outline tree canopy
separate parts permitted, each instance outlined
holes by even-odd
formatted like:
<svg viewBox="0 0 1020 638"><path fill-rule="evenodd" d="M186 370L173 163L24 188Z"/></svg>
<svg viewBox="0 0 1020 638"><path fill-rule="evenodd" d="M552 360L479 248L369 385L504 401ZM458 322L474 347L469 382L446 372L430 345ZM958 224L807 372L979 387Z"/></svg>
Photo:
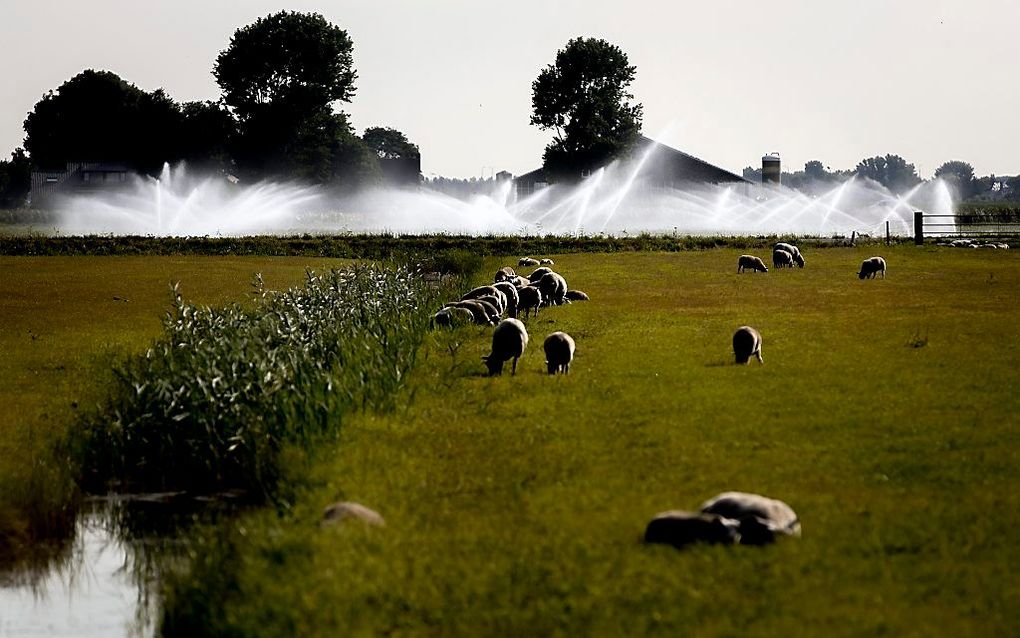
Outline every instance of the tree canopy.
<svg viewBox="0 0 1020 638"><path fill-rule="evenodd" d="M10 160L0 160L0 208L17 208L23 206L30 189L31 169L31 162L23 148L17 148L12 152Z"/></svg>
<svg viewBox="0 0 1020 638"><path fill-rule="evenodd" d="M242 122L268 108L280 111L289 111L300 118L313 115L339 101L349 102L355 91L354 82L357 76L353 66L353 44L346 31L330 23L320 14L282 11L262 18L235 31L227 48L217 56L213 73L223 93L223 100L234 112Z"/></svg>
<svg viewBox="0 0 1020 638"><path fill-rule="evenodd" d="M222 99L239 121L232 155L244 174L251 179L277 175L301 178L319 183L358 180L379 172L366 163L371 157L361 140L355 136L343 112L334 112L335 103L350 101L354 94L357 75L353 67L353 44L346 31L330 23L321 14L283 11L259 19L235 32L227 48L218 55L213 73L222 91Z"/></svg>
<svg viewBox="0 0 1020 638"><path fill-rule="evenodd" d="M362 136L366 145L382 159L416 158L420 156L419 147L408 140L404 133L392 128L376 127L368 127Z"/></svg>
<svg viewBox="0 0 1020 638"><path fill-rule="evenodd" d="M555 130L555 138L545 149L544 162L547 171L561 178L580 175L582 171L598 167L627 149L639 137L643 106L631 103L634 97L628 90L635 77L636 67L630 65L626 54L618 47L602 39L578 37L569 41L565 47L557 52L555 62L542 70L532 85L532 123L544 130Z"/></svg>
<svg viewBox="0 0 1020 638"><path fill-rule="evenodd" d="M944 180L953 188L957 195L961 200L966 199L976 194L976 188L974 170L972 165L966 162L957 160L953 160L944 163L935 171L934 176L936 179L940 178Z"/></svg>
<svg viewBox="0 0 1020 638"><path fill-rule="evenodd" d="M48 92L34 107L25 120L25 147L37 167L64 167L68 161L105 161L125 163L136 170L153 171L165 161L176 159L176 150L170 150L176 143L182 119L179 107L160 89L148 94L111 72L87 69L65 82L55 91Z"/></svg>
<svg viewBox="0 0 1020 638"><path fill-rule="evenodd" d="M884 156L878 156L861 160L856 167L854 172L859 176L869 178L883 185L893 193L902 194L922 181L918 175L914 165L906 162L903 158L897 155L888 154Z"/></svg>

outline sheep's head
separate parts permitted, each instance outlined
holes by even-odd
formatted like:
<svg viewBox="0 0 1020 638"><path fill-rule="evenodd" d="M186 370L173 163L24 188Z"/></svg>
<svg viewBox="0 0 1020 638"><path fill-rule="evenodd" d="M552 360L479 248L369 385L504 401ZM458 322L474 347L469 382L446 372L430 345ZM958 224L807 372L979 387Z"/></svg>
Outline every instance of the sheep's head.
<svg viewBox="0 0 1020 638"><path fill-rule="evenodd" d="M483 356L481 358L487 367L490 376L502 375L503 360L497 359L491 355Z"/></svg>
<svg viewBox="0 0 1020 638"><path fill-rule="evenodd" d="M859 279L863 280L866 276L866 274L863 269L858 273L858 275Z"/></svg>
<svg viewBox="0 0 1020 638"><path fill-rule="evenodd" d="M803 257L799 254L798 254L794 256L794 261L797 263L798 267L803 268L805 265L805 261Z"/></svg>

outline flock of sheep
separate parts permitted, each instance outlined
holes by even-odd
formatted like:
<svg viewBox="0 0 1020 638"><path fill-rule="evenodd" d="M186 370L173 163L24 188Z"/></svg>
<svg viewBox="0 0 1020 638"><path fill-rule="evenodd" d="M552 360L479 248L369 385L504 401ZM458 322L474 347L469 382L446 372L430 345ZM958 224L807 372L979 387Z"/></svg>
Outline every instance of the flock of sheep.
<svg viewBox="0 0 1020 638"><path fill-rule="evenodd" d="M552 269L553 260L524 257L519 260L518 267L539 266L525 278L507 265L496 272L491 285L479 286L465 293L460 300L447 303L432 316L435 327L450 327L467 323L494 326L491 353L482 357L490 376L502 374L505 362L512 361L512 375L529 342L528 330L519 317L537 316L540 309L590 299L584 292L569 289L564 277ZM791 507L782 501L751 493L725 492L703 503L697 512L674 510L658 513L647 525L644 536L645 543L663 543L679 548L693 543L763 545L783 536L800 536L800 520ZM575 353L575 343L571 335L558 331L548 335L543 343L548 374L567 373ZM369 525L384 525L381 515L357 503L343 502L329 506L324 514L323 525L356 518ZM732 343L737 364L746 364L753 357L762 362L762 337L752 326L741 326L734 333ZM772 262L775 268L805 267L805 260L797 246L780 242L773 247ZM884 258L878 256L863 260L858 275L860 279L875 278L880 272L885 278L886 264ZM738 261L738 271L769 272L761 258L743 254Z"/></svg>
<svg viewBox="0 0 1020 638"><path fill-rule="evenodd" d="M460 300L447 303L433 316L433 324L438 327L453 326L459 323L494 325L491 354L482 357L490 376L502 374L504 363L512 360L512 374L516 374L517 364L529 343L529 336L525 325L518 317L537 316L540 308L588 300L588 295L582 291L569 289L563 276L552 270L553 260L524 257L519 260L518 267L539 266L527 277L518 274L512 267L506 266L496 271L492 285L479 286L464 294ZM543 343L548 374L568 373L576 347L572 336L558 330L547 336Z"/></svg>

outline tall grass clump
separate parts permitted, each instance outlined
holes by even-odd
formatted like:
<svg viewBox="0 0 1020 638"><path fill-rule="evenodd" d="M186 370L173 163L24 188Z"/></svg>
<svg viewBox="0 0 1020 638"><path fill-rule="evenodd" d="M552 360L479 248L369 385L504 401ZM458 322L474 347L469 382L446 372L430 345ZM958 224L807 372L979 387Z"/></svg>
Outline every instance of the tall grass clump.
<svg viewBox="0 0 1020 638"><path fill-rule="evenodd" d="M206 490L238 489L269 495L281 474L281 453L289 444L307 448L338 433L344 413L364 406L386 407L412 366L425 330L432 294L414 269L357 265L321 274L307 272L304 285L281 292L266 292L258 275L254 283L255 303L214 308L185 304L175 284L172 295L173 307L164 320L163 335L143 355L121 362L114 371L117 382L99 413L87 419L79 451L85 489Z"/></svg>

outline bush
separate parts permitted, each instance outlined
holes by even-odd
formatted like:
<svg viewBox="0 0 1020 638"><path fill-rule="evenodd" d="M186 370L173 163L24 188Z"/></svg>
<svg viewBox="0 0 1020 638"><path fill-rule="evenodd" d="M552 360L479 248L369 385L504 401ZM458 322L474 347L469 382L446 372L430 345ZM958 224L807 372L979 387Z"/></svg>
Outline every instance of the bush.
<svg viewBox="0 0 1020 638"><path fill-rule="evenodd" d="M427 323L431 297L414 270L361 265L320 275L309 271L304 286L277 293L265 291L258 276L253 287L258 301L252 309L236 303L219 309L184 304L175 285L172 310L164 321L164 335L142 356L123 362L115 371L118 381L104 409L87 421L80 449L85 488L104 489L112 482L128 488L201 490L236 488L268 495L280 477L280 453L289 443L305 447L338 433L344 413L363 406L386 407L412 366Z"/></svg>

